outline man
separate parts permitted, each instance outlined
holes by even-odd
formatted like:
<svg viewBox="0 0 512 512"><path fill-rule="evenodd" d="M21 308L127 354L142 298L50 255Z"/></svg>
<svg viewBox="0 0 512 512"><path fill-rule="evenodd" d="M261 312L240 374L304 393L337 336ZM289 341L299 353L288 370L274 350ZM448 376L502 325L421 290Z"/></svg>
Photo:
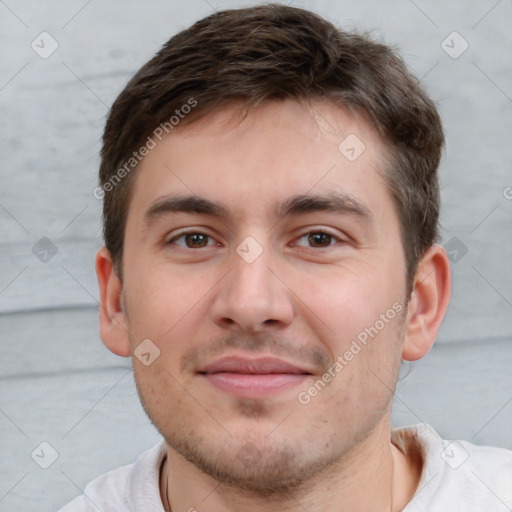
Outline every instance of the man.
<svg viewBox="0 0 512 512"><path fill-rule="evenodd" d="M438 243L439 191L437 173L444 137L436 108L393 50L362 36L344 33L313 13L279 4L215 13L175 36L134 76L112 106L104 134L99 191L104 197L104 246L95 259L101 297L100 332L104 344L115 354L132 357L135 379L142 405L164 440L133 463L97 478L62 511L333 511L512 511L512 452L443 440L426 424L390 430L391 406L401 360L414 361L429 353L450 299L450 269L446 252ZM446 458L463 460L456 471Z"/></svg>

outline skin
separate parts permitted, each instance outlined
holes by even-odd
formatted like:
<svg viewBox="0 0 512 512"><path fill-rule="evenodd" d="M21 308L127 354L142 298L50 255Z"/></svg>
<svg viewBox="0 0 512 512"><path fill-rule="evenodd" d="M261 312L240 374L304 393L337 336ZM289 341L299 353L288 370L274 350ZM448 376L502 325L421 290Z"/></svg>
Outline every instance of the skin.
<svg viewBox="0 0 512 512"><path fill-rule="evenodd" d="M449 261L443 248L434 244L420 260L411 297L406 297L406 267L397 214L383 179L386 146L368 122L325 100L314 100L309 107L293 100L267 102L252 110L241 123L236 105L216 111L195 122L178 127L143 159L138 169L126 225L122 283L116 275L107 249L98 250L96 266L100 290L100 338L113 353L132 358L138 393L148 415L167 442L167 458L161 472L160 488L166 510L166 486L173 511L232 511L305 510L340 511L378 511L400 510L412 499L421 475L421 457L404 455L390 441L390 411L401 360L417 360L430 351L448 304L450 289ZM196 370L219 357L234 354L248 356L276 354L311 371L300 384L260 397L240 398L213 386ZM294 195L328 194L334 191L351 195L370 212L370 221L357 214L316 211L278 217L275 206ZM396 303L404 306L306 406L297 401L298 394L311 387L364 330ZM144 214L158 199L170 194L195 195L223 204L228 215L221 219L202 213L167 212L145 227ZM355 134L367 147L357 159L351 162L337 148L349 134ZM161 351L159 357L146 367L133 353L145 338ZM248 264L235 249L250 235L264 252ZM211 237L183 238L185 230ZM332 237L312 236L319 231L328 232Z"/></svg>

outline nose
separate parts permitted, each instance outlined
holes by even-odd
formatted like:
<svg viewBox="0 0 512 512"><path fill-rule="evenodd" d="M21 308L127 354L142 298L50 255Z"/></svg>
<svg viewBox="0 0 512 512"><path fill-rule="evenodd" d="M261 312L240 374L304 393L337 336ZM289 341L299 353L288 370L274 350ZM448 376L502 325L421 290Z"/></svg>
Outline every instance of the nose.
<svg viewBox="0 0 512 512"><path fill-rule="evenodd" d="M262 332L270 328L281 329L290 324L293 318L294 310L291 293L272 264L266 250L254 261L248 262L236 253L233 254L232 268L220 284L211 309L214 322L221 327L232 331L252 333Z"/></svg>

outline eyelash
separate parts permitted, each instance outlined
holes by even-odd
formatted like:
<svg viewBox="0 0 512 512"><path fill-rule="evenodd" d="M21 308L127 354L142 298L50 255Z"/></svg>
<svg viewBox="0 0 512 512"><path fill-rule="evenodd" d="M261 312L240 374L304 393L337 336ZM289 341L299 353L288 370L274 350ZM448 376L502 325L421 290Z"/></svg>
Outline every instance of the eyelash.
<svg viewBox="0 0 512 512"><path fill-rule="evenodd" d="M212 240L214 240L213 237L202 232L200 231L192 230L190 231L182 232L182 233L176 236L169 240L166 244L169 245L175 243L176 241L189 235L203 235L207 237ZM192 248L186 247L182 247L182 248L187 249L194 249ZM206 245L209 246L211 245Z"/></svg>
<svg viewBox="0 0 512 512"><path fill-rule="evenodd" d="M326 230L319 229L317 230L312 230L304 233L299 236L296 240L300 240L310 235L315 234L324 234L330 236L332 240L338 243L346 243L346 241L335 235ZM173 244L178 240L183 238L189 235L203 235L207 237L211 240L214 240L214 238L207 234L200 231L191 230L182 233L174 237L167 242L168 245ZM204 247L200 247L195 249L190 247L186 247L179 246L184 249L188 249L193 250L202 249L213 246L213 244L208 244ZM327 249L336 244L332 243L325 247L317 247L317 248L309 246L309 248L316 249Z"/></svg>
<svg viewBox="0 0 512 512"><path fill-rule="evenodd" d="M313 247L309 246L309 248L322 249L327 249L333 246L337 243L343 243L344 241L337 236L330 232L326 230L318 229L320 230L312 230L305 233L301 235L298 239L299 240L300 240L313 234L323 234L327 235L332 238L330 240L336 242L334 243L330 243L328 246L324 247Z"/></svg>

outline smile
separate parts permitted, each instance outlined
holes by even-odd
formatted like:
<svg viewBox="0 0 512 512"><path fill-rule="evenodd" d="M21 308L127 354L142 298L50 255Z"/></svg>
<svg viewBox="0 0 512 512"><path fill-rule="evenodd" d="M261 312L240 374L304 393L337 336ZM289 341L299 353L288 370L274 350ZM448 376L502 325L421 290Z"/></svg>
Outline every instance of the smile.
<svg viewBox="0 0 512 512"><path fill-rule="evenodd" d="M223 391L239 397L263 397L301 384L312 375L308 370L286 361L271 357L252 359L236 357L225 357L203 367L198 373L203 378L207 380L209 384Z"/></svg>

